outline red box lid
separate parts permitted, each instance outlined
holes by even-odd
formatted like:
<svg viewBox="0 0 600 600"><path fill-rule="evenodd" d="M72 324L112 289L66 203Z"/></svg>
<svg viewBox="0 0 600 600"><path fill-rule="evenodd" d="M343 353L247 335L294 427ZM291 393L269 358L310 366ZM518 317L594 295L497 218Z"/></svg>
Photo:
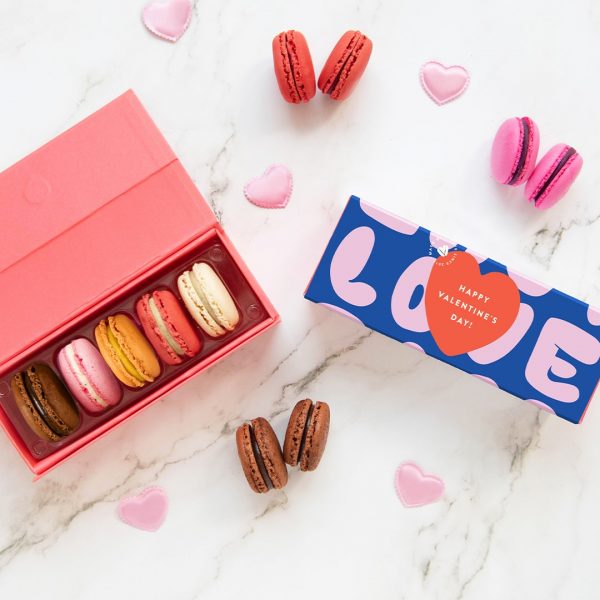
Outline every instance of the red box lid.
<svg viewBox="0 0 600 600"><path fill-rule="evenodd" d="M9 370L18 360L21 353L128 281L212 227L218 227L215 216L196 188L162 135L132 91L129 91L0 174L0 219L3 241L0 259L0 373Z"/></svg>

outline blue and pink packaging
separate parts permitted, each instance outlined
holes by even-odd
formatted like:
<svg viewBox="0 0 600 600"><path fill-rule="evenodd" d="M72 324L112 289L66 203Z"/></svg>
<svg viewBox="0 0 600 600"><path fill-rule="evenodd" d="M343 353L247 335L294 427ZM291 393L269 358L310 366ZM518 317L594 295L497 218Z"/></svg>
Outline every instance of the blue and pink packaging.
<svg viewBox="0 0 600 600"><path fill-rule="evenodd" d="M456 367L535 405L574 423L581 422L600 379L600 311L570 296L520 275L493 260L486 258L352 195L335 229L304 297L358 321L368 327L411 346Z"/></svg>

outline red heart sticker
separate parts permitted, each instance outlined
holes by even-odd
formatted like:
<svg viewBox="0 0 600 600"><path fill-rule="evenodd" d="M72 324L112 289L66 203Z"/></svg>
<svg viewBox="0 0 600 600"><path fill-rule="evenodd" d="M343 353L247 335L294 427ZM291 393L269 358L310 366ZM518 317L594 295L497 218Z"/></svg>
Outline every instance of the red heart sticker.
<svg viewBox="0 0 600 600"><path fill-rule="evenodd" d="M481 275L477 260L471 255L465 252L456 251L440 257L434 262L425 293L425 305L428 324L432 335L441 351L448 356L466 353L485 346L500 338L513 324L519 311L520 295L517 286L509 276L497 272Z"/></svg>

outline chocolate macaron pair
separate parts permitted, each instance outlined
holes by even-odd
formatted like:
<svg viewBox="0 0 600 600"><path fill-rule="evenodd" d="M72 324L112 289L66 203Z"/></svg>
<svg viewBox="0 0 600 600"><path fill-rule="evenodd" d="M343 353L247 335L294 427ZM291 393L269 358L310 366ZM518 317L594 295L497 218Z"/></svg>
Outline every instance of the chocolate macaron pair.
<svg viewBox="0 0 600 600"><path fill-rule="evenodd" d="M236 440L239 459L245 476L251 489L257 493L265 493L272 489L281 489L287 484L288 478L286 463L293 467L299 465L301 471L312 471L316 469L324 453L328 436L330 420L330 410L327 403L305 399L297 403L293 410L288 423L282 450L274 430L265 418L260 417L242 425L237 429Z"/></svg>

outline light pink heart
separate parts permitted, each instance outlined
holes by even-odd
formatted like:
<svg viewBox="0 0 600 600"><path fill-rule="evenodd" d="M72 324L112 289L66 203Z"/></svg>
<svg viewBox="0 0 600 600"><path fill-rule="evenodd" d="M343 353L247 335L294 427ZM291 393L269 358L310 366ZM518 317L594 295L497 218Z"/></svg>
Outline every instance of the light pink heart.
<svg viewBox="0 0 600 600"><path fill-rule="evenodd" d="M444 482L438 477L434 475L424 473L418 465L412 462L405 462L398 467L395 474L395 486L397 494L399 498L405 507L420 507L437 501L443 496L445 488Z"/></svg>
<svg viewBox="0 0 600 600"><path fill-rule="evenodd" d="M168 509L168 498L165 491L159 487L155 486L147 488L135 496L127 497L120 500L118 507L118 515L123 522L131 526L142 530L154 532L158 530L162 525L166 517Z"/></svg>
<svg viewBox="0 0 600 600"><path fill-rule="evenodd" d="M467 89L469 82L469 75L467 71L464 67L457 65L447 67L442 64L435 61L426 62L421 68L420 75L421 82L423 87L426 92L438 105L442 105L459 97Z"/></svg>
<svg viewBox="0 0 600 600"><path fill-rule="evenodd" d="M264 208L284 208L289 201L293 187L293 182L291 173L288 168L282 165L272 165L264 172L262 176L255 178L248 182L244 189L244 193L249 202Z"/></svg>
<svg viewBox="0 0 600 600"><path fill-rule="evenodd" d="M166 1L155 1L151 2L144 7L142 14L142 19L146 27L154 34L164 39L174 42L178 40L186 30L191 20L192 14L192 0L168 0Z"/></svg>

